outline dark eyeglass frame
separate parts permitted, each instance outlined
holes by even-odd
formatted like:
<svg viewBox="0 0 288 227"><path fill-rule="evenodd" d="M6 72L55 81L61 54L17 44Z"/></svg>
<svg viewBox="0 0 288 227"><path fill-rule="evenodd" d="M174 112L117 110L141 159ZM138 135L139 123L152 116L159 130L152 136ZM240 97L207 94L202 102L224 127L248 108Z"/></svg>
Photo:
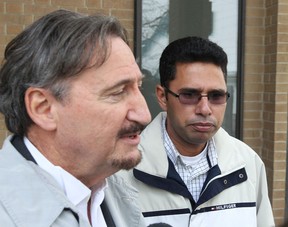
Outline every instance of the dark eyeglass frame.
<svg viewBox="0 0 288 227"><path fill-rule="evenodd" d="M196 105L202 98L203 97L207 97L208 100L210 104L217 105L221 105L226 103L230 96L230 93L228 92L215 91L211 91L206 94L202 94L199 92L195 90L193 91L194 90L189 91L181 92L178 94L172 91L166 87L164 85L164 89L169 93L178 99L181 104L188 105ZM191 96L191 98L189 98L185 97L186 94L186 97L189 93Z"/></svg>

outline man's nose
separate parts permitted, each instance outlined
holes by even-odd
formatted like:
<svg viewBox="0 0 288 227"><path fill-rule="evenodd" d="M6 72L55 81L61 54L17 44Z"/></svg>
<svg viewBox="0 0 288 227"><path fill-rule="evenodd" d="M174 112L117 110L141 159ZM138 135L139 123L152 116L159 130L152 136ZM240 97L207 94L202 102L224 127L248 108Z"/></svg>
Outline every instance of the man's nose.
<svg viewBox="0 0 288 227"><path fill-rule="evenodd" d="M151 120L151 114L149 110L148 106L145 99L140 90L132 97L133 101L133 104L132 102L133 107L130 110L128 114L128 116L129 120L134 121L135 121L142 124L143 125L147 125Z"/></svg>

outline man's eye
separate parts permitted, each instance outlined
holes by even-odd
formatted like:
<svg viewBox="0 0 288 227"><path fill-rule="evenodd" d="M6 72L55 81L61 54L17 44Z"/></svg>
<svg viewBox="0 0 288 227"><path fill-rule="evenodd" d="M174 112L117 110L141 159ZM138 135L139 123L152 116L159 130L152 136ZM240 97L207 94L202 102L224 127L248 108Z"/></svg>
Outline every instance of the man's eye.
<svg viewBox="0 0 288 227"><path fill-rule="evenodd" d="M117 96L121 95L125 93L125 90L123 89L120 90L113 93L112 92L112 96Z"/></svg>
<svg viewBox="0 0 288 227"><path fill-rule="evenodd" d="M189 99L193 98L198 97L198 94L194 92L183 92L185 93L181 93L181 97L182 96L185 98Z"/></svg>
<svg viewBox="0 0 288 227"><path fill-rule="evenodd" d="M218 92L212 92L208 95L212 98L221 98L226 95L224 94L226 93Z"/></svg>

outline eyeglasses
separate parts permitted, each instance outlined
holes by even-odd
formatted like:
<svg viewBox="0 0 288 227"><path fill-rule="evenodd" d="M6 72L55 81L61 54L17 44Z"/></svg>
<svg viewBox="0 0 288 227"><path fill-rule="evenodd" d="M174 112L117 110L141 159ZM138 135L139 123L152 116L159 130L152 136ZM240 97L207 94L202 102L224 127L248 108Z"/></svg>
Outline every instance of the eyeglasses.
<svg viewBox="0 0 288 227"><path fill-rule="evenodd" d="M230 96L230 92L214 91L209 92L206 94L202 94L198 91L194 89L183 91L178 94L175 93L166 87L163 88L167 91L167 92L171 94L175 97L178 98L180 103L188 105L194 105L198 103L201 99L203 97L207 97L209 102L212 104L218 105L226 103Z"/></svg>

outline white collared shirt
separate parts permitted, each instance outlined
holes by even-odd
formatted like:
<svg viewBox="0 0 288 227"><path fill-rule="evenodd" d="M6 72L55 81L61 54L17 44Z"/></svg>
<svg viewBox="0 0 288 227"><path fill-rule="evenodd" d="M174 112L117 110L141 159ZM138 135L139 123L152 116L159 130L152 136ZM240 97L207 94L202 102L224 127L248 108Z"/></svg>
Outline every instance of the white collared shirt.
<svg viewBox="0 0 288 227"><path fill-rule="evenodd" d="M68 172L59 166L55 166L27 139L29 138L24 137L24 143L39 166L40 167L47 172L52 175L59 185L67 197L76 207L83 217L88 221L87 206L90 197L91 195L91 216L92 226L107 227L100 205L104 199L104 192L107 185L106 180L101 187L92 193L91 190L80 181Z"/></svg>

